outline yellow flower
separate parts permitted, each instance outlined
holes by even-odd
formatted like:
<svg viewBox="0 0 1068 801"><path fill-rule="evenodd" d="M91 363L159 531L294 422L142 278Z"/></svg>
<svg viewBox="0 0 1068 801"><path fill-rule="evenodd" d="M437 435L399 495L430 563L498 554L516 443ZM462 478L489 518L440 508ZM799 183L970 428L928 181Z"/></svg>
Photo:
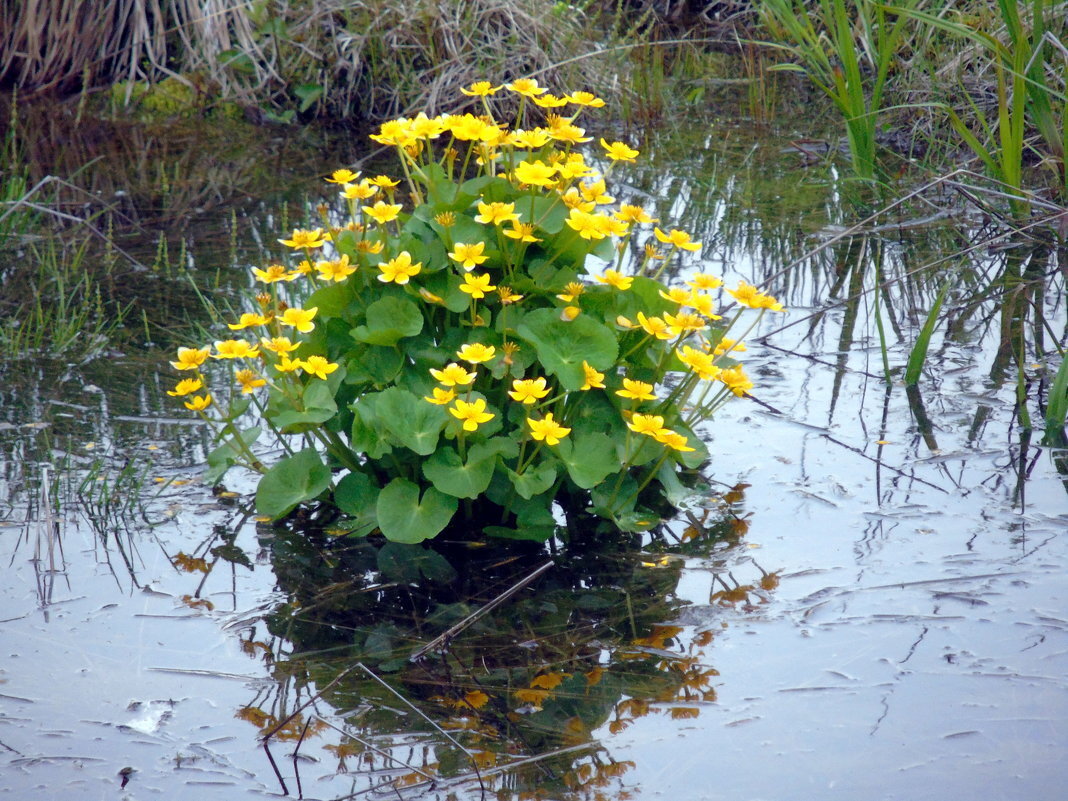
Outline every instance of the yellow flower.
<svg viewBox="0 0 1068 801"><path fill-rule="evenodd" d="M325 357L317 355L312 355L303 361L302 367L307 373L315 376L325 381L328 375L338 369L338 364L329 362Z"/></svg>
<svg viewBox="0 0 1068 801"><path fill-rule="evenodd" d="M595 369L584 360L582 365L586 382L580 388L580 390L589 390L595 388L605 388L604 381L604 374Z"/></svg>
<svg viewBox="0 0 1068 801"><path fill-rule="evenodd" d="M531 418L527 418L527 422L531 430L531 435L535 440L542 441L551 446L557 445L561 439L571 432L571 428L565 427L556 422L553 418L553 414L549 411L542 420L536 420Z"/></svg>
<svg viewBox="0 0 1068 801"><path fill-rule="evenodd" d="M497 289L502 305L509 305L517 303L523 299L522 295L515 294L509 287L503 286L499 286Z"/></svg>
<svg viewBox="0 0 1068 801"><path fill-rule="evenodd" d="M567 303L572 303L585 292L585 285L580 282L574 281L566 284L564 293L556 296Z"/></svg>
<svg viewBox="0 0 1068 801"><path fill-rule="evenodd" d="M573 306L569 305L561 310L560 319L565 322L571 322L581 314L581 308L577 306Z"/></svg>
<svg viewBox="0 0 1068 801"><path fill-rule="evenodd" d="M371 197L378 192L378 187L373 185L365 179L357 184L350 184L345 186L341 193L344 198L348 200L365 200Z"/></svg>
<svg viewBox="0 0 1068 801"><path fill-rule="evenodd" d="M263 325L267 324L271 318L263 315L252 313L243 313L240 317L239 322L235 324L227 324L229 329L234 330L241 330L249 327Z"/></svg>
<svg viewBox="0 0 1068 801"><path fill-rule="evenodd" d="M571 103L577 105L595 108L599 108L604 107L605 101L598 97L587 91L576 91L564 96L566 100Z"/></svg>
<svg viewBox="0 0 1068 801"><path fill-rule="evenodd" d="M665 233L658 227L654 227L654 234L659 241L687 251L696 251L701 247L701 243L692 242L689 234L678 229L672 229L669 233Z"/></svg>
<svg viewBox="0 0 1068 801"><path fill-rule="evenodd" d="M206 394L205 396L194 396L188 401L184 402L185 407L192 411L201 411L212 405L212 399L210 394Z"/></svg>
<svg viewBox="0 0 1068 801"><path fill-rule="evenodd" d="M471 384L474 380L476 376L476 372L469 372L459 364L455 363L450 363L444 368L440 370L432 368L429 371L434 378L442 384L448 387Z"/></svg>
<svg viewBox="0 0 1068 801"><path fill-rule="evenodd" d="M676 350L676 354L680 360L703 380L714 380L722 370L714 364L714 356L707 352L695 349L689 346L684 346L681 352Z"/></svg>
<svg viewBox="0 0 1068 801"><path fill-rule="evenodd" d="M187 378L179 381L174 390L168 390L167 394L173 397L179 397L191 394L200 390L203 385L203 381L198 378Z"/></svg>
<svg viewBox="0 0 1068 801"><path fill-rule="evenodd" d="M610 285L620 290L629 290L635 278L623 275L619 271L612 269L607 269L603 276L595 276L596 280L602 283Z"/></svg>
<svg viewBox="0 0 1068 801"><path fill-rule="evenodd" d="M693 276L692 280L687 283L695 290L709 291L721 287L724 282L718 277L705 273L701 273Z"/></svg>
<svg viewBox="0 0 1068 801"><path fill-rule="evenodd" d="M568 209L576 209L580 211L588 213L594 211L596 207L595 203L584 199L576 187L570 187L567 191L561 194L560 198Z"/></svg>
<svg viewBox="0 0 1068 801"><path fill-rule="evenodd" d="M438 387L432 388L432 396L424 396L424 400L437 405L446 405L451 402L456 396L455 390L450 389L446 390Z"/></svg>
<svg viewBox="0 0 1068 801"><path fill-rule="evenodd" d="M310 230L294 229L291 239L278 239L280 243L292 248L297 249L303 248L312 249L320 248L327 242L331 240L331 235L320 228Z"/></svg>
<svg viewBox="0 0 1068 801"><path fill-rule="evenodd" d="M567 104L567 100L548 93L547 93L533 99L534 103L540 107L545 108L556 108L561 107Z"/></svg>
<svg viewBox="0 0 1068 801"><path fill-rule="evenodd" d="M558 174L566 181L578 178L588 177L594 175L595 171L585 163L584 159L581 153L568 153L567 160L560 164L558 168Z"/></svg>
<svg viewBox="0 0 1068 801"><path fill-rule="evenodd" d="M488 256L483 255L486 243L481 241L476 243L470 244L459 242L455 244L453 252L449 252L448 256L455 261L461 264L464 270L469 271L488 260Z"/></svg>
<svg viewBox="0 0 1068 801"><path fill-rule="evenodd" d="M549 132L542 128L536 128L531 130L517 130L513 132L511 144L516 148L525 149L539 149L550 141Z"/></svg>
<svg viewBox="0 0 1068 801"><path fill-rule="evenodd" d="M503 231L504 236L526 243L540 242L542 240L533 236L534 225L529 223L522 223L517 221L513 221L511 229Z"/></svg>
<svg viewBox="0 0 1068 801"><path fill-rule="evenodd" d="M266 384L266 380L261 377L250 369L241 369L235 374L235 378L242 390L242 394L250 394L257 388Z"/></svg>
<svg viewBox="0 0 1068 801"><path fill-rule="evenodd" d="M468 113L463 115L451 117L449 121L449 127L454 137L461 141L474 141L481 140L486 133L487 129L494 129L495 126L490 125L480 118Z"/></svg>
<svg viewBox="0 0 1068 801"><path fill-rule="evenodd" d="M764 308L773 311L783 311L782 305L772 297L760 292L755 287L748 284L744 281L740 281L737 289L733 290L728 289L727 292L734 297L741 303L749 308L758 309Z"/></svg>
<svg viewBox="0 0 1068 801"><path fill-rule="evenodd" d="M717 377L721 381L737 396L742 396L748 392L754 386L745 373L742 365L738 365L733 368L722 370Z"/></svg>
<svg viewBox="0 0 1068 801"><path fill-rule="evenodd" d="M640 151L631 148L623 142L615 142L609 143L602 137L599 142L606 152L607 157L615 161L634 162Z"/></svg>
<svg viewBox="0 0 1068 801"><path fill-rule="evenodd" d="M505 85L505 88L524 96L533 98L546 92L547 88L539 86L537 80L528 78L521 78Z"/></svg>
<svg viewBox="0 0 1068 801"><path fill-rule="evenodd" d="M412 142L414 138L409 128L409 120L402 118L383 122L380 126L380 132L376 134L371 134L370 138L378 143L390 146L404 147Z"/></svg>
<svg viewBox="0 0 1068 801"><path fill-rule="evenodd" d="M530 161L521 161L516 165L514 173L516 179L521 183L534 186L549 187L555 184L555 176L557 169L555 165L547 165L540 160Z"/></svg>
<svg viewBox="0 0 1068 801"><path fill-rule="evenodd" d="M356 181L359 177L360 173L345 169L340 169L333 172L330 177L324 179L328 182L338 184L349 184Z"/></svg>
<svg viewBox="0 0 1068 801"><path fill-rule="evenodd" d="M177 352L178 361L171 361L171 365L178 370L191 370L199 368L206 360L210 353L210 347L205 347L200 349L180 347Z"/></svg>
<svg viewBox="0 0 1068 801"><path fill-rule="evenodd" d="M378 266L381 272L377 279L384 283L394 282L399 285L407 284L411 278L419 273L422 268L422 262L412 263L410 252L403 251L396 257L386 262L380 263Z"/></svg>
<svg viewBox="0 0 1068 801"><path fill-rule="evenodd" d="M694 309L699 313L711 320L716 320L721 319L721 316L714 314L713 311L714 307L712 297L702 294L696 290L693 290L686 304Z"/></svg>
<svg viewBox="0 0 1068 801"><path fill-rule="evenodd" d="M390 222L397 218L402 207L401 204L388 204L383 201L378 201L372 206L361 206L362 211L372 218L380 225Z"/></svg>
<svg viewBox="0 0 1068 801"><path fill-rule="evenodd" d="M543 376L533 379L527 379L523 380L517 379L513 381L513 389L507 393L516 401L525 404L532 404L549 394L549 390L546 385L546 380Z"/></svg>
<svg viewBox="0 0 1068 801"><path fill-rule="evenodd" d="M486 403L484 399L479 398L472 402L466 402L462 400L456 400L455 406L449 408L449 412L458 419L463 421L463 427L465 431L476 431L479 425L493 419L494 414L485 411Z"/></svg>
<svg viewBox="0 0 1068 801"><path fill-rule="evenodd" d="M623 381L624 389L616 391L616 394L622 397L637 400L653 400L657 397L652 392L652 385L641 381L624 378Z"/></svg>
<svg viewBox="0 0 1068 801"><path fill-rule="evenodd" d="M571 208L566 223L570 228L579 233L580 237L591 241L605 238L606 234L598 220L598 216L577 208Z"/></svg>
<svg viewBox="0 0 1068 801"><path fill-rule="evenodd" d="M691 291L678 287L672 287L667 293L662 290L658 290L658 294L662 297L681 306L687 303L691 297Z"/></svg>
<svg viewBox="0 0 1068 801"><path fill-rule="evenodd" d="M365 239L361 239L356 245L357 251L372 255L378 255L384 250L384 242L380 240L373 241Z"/></svg>
<svg viewBox="0 0 1068 801"><path fill-rule="evenodd" d="M254 358L259 356L259 350L252 344L244 340L222 340L214 343L216 351L212 358L218 359L241 358Z"/></svg>
<svg viewBox="0 0 1068 801"><path fill-rule="evenodd" d="M478 81L473 83L467 88L461 88L460 92L468 96L475 96L484 97L494 95L502 86L494 86L488 81Z"/></svg>
<svg viewBox="0 0 1068 801"><path fill-rule="evenodd" d="M253 266L252 270L257 279L264 283L272 283L280 281L291 281L299 277L300 273L288 271L283 265L278 264L268 265L265 271Z"/></svg>
<svg viewBox="0 0 1068 801"><path fill-rule="evenodd" d="M742 342L724 337L716 344L713 352L715 356L719 356L729 352L743 352L747 350L746 345Z"/></svg>
<svg viewBox="0 0 1068 801"><path fill-rule="evenodd" d="M640 206L628 204L621 204L620 209L614 214L618 219L632 224L645 223L651 223L656 221Z"/></svg>
<svg viewBox="0 0 1068 801"><path fill-rule="evenodd" d="M414 137L424 139L430 139L437 138L445 128L442 117L428 117L425 112L420 112L410 123L409 129Z"/></svg>
<svg viewBox="0 0 1068 801"><path fill-rule="evenodd" d="M636 433L652 436L656 436L660 431L664 430L664 417L656 415L645 415L636 413L631 416L631 420L627 424L628 428Z"/></svg>
<svg viewBox="0 0 1068 801"><path fill-rule="evenodd" d="M664 429L654 435L655 439L673 449L681 452L694 451L695 449L689 446L687 437L680 433L668 429Z"/></svg>
<svg viewBox="0 0 1068 801"><path fill-rule="evenodd" d="M489 203L485 203L480 201L478 205L479 214L474 218L478 223L500 225L506 222L519 221L519 215L514 211L515 207L514 203L493 202Z"/></svg>
<svg viewBox="0 0 1068 801"><path fill-rule="evenodd" d="M460 290L470 295L475 299L479 299L485 297L486 293L495 289L496 287L490 284L490 278L489 274L475 275L468 273L463 276L464 283L460 286Z"/></svg>
<svg viewBox="0 0 1068 801"><path fill-rule="evenodd" d="M486 362L493 358L495 354L495 347L491 345L490 346L480 343L467 343L461 347L456 355L462 360L472 364L476 364Z"/></svg>
<svg viewBox="0 0 1068 801"><path fill-rule="evenodd" d="M280 355L279 361L274 366L276 370L282 373L294 372L304 366L302 360L292 360L284 353Z"/></svg>
<svg viewBox="0 0 1068 801"><path fill-rule="evenodd" d="M330 281L339 282L345 280L357 270L357 265L351 264L347 254L343 254L340 259L329 261L321 261L316 264L316 268L324 281Z"/></svg>
<svg viewBox="0 0 1068 801"><path fill-rule="evenodd" d="M688 332L696 332L706 329L706 323L699 315L687 312L674 315L667 313L664 314L664 320L667 326L667 330L671 335L676 337Z"/></svg>
<svg viewBox="0 0 1068 801"><path fill-rule="evenodd" d="M639 311L637 315L639 324L646 333L654 336L659 339L666 340L673 338L666 322L659 317L655 316L647 318L644 313Z"/></svg>
<svg viewBox="0 0 1068 801"><path fill-rule="evenodd" d="M268 339L265 337L261 338L261 344L264 349L268 350L280 355L290 353L299 348L301 343L292 343L288 337L281 336Z"/></svg>
<svg viewBox="0 0 1068 801"><path fill-rule="evenodd" d="M318 307L314 307L307 310L293 307L285 310L280 319L282 324L295 327L301 333L308 333L314 330L315 325L311 321L316 315Z"/></svg>
<svg viewBox="0 0 1068 801"><path fill-rule="evenodd" d="M400 181L383 174L380 174L368 180L369 184L385 189L392 188L399 185Z"/></svg>
<svg viewBox="0 0 1068 801"><path fill-rule="evenodd" d="M563 124L559 124L550 128L550 134L554 140L571 144L577 144L592 141L592 137L584 137L585 129L568 123Z"/></svg>

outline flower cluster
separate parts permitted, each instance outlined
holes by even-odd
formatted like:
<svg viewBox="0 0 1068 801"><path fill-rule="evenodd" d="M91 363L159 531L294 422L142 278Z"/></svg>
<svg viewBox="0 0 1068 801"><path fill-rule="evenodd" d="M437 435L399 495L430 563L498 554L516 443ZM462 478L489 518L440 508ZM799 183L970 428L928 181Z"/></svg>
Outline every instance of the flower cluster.
<svg viewBox="0 0 1068 801"><path fill-rule="evenodd" d="M278 239L290 256L251 273L260 287L255 309L228 326L242 337L180 350L174 368L190 372L170 393L219 429L220 445L208 459L213 479L234 463L266 471L256 498L261 512L278 517L303 501L331 497L340 508L391 539L408 542L434 536L448 524L463 498L468 509L514 523L516 533L544 537L553 500L559 493L627 529L648 525L648 498L678 482L666 476L694 468L708 456L693 427L732 397L745 395L753 386L736 358L745 344L726 335L748 310L781 312L779 302L744 282L728 290L716 276L698 272L671 288L660 281L670 266L702 247L687 232L664 225L642 206L617 202L607 188L612 171L637 159L640 153L625 142L601 140L596 160L582 146L593 140L579 123L582 114L605 103L587 91L555 96L529 78L498 86L482 81L463 90L483 112L395 119L382 124L370 139L396 149L403 178L338 169L325 180L338 191L342 219L321 206L322 224ZM265 469L250 450L262 427L238 428L251 403L292 455ZM529 104L544 109L544 125L526 128L501 124L492 115L491 98L502 90L520 95L519 121ZM213 417L205 365L221 361L232 365L230 400ZM722 290L733 300L730 316L720 308Z"/></svg>

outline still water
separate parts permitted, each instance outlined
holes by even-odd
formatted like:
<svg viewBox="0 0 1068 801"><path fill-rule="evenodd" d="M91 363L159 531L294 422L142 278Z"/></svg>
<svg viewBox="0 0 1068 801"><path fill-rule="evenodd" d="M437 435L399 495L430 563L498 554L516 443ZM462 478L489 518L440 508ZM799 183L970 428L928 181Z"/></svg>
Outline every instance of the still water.
<svg viewBox="0 0 1068 801"><path fill-rule="evenodd" d="M312 525L269 528L246 510L253 483L233 475L221 495L197 483L207 435L167 398L156 354L129 348L73 364L30 358L0 365L0 540L6 573L0 622L0 797L19 799L441 798L634 799L1056 799L1068 780L1068 477L1066 450L1042 445L1040 398L1065 333L1065 251L1049 241L1011 237L935 187L926 200L864 222L877 203L822 166L802 164L789 142L809 131L759 131L726 123L647 143L648 162L627 175L618 199L644 203L706 244L688 268L761 284L788 307L751 334L745 360L756 400L731 403L706 429L714 494L699 499L662 533L640 541L602 535L552 553L452 546L419 556L333 539ZM190 255L203 288L219 286L219 262L250 263L282 227L277 197L233 206L238 230L258 233L234 244L221 228ZM900 372L936 295L948 280L947 301L917 390L906 392ZM1015 398L1022 383L1035 430L1022 426ZM522 588L475 621L466 618L522 581ZM415 661L411 655L457 623L456 633ZM1022 380L1011 357L1023 341Z"/></svg>

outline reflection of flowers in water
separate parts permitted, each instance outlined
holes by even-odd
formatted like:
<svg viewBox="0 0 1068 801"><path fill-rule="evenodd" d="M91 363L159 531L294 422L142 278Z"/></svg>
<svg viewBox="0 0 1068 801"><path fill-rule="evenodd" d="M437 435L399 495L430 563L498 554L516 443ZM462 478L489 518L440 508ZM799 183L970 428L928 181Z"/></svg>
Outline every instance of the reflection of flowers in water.
<svg viewBox="0 0 1068 801"><path fill-rule="evenodd" d="M470 623L463 622L511 588L545 557L541 548L524 546L505 552L465 547L444 554L416 546L376 545L359 538L330 539L314 532L264 529L266 546L285 600L241 630L240 648L250 657L265 662L279 683L263 687L235 716L249 723L265 741L292 744L287 777L313 769L296 757L309 757L352 783L346 792L396 788L421 793L432 784L463 799L465 791L513 792L513 797L568 799L622 798L626 795L625 775L635 765L610 758L611 737L649 715L685 722L715 700L718 677L711 654L713 628L664 624L680 616L675 594L688 555L708 564L727 582L721 590L771 592L778 577L763 571L753 579L739 571L752 561L740 547L745 519L738 514L744 488L735 488L705 508L690 512L677 534L666 530L640 541L608 534L588 536L589 546L573 547L534 582ZM223 531L221 544L202 545L193 557L171 558L205 583L220 560L241 562ZM411 655L459 624L441 648L414 662ZM712 606L734 597L715 592L709 602Z"/></svg>

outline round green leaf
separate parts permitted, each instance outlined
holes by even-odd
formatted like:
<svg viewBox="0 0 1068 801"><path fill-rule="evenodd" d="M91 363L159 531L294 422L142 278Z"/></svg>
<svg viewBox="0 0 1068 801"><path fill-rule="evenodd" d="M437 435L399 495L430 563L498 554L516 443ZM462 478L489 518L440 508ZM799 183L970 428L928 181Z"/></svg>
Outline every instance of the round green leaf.
<svg viewBox="0 0 1068 801"><path fill-rule="evenodd" d="M377 516L380 529L385 537L391 541L414 544L432 538L442 531L451 520L458 506L458 500L433 488L428 488L420 500L419 487L407 479L396 478L380 492L377 503Z"/></svg>
<svg viewBox="0 0 1068 801"><path fill-rule="evenodd" d="M366 315L366 325L357 326L351 333L356 340L375 345L393 345L403 338L417 335L422 330L424 319L419 307L405 298L387 296L377 300L368 307Z"/></svg>
<svg viewBox="0 0 1068 801"><path fill-rule="evenodd" d="M496 463L496 453L490 454L488 458L478 458L472 451L465 464L456 451L448 447L441 447L423 464L423 473L433 484L435 488L446 494L460 498L476 498L486 490L491 480Z"/></svg>
<svg viewBox="0 0 1068 801"><path fill-rule="evenodd" d="M331 474L314 448L308 448L282 460L268 471L259 482L256 495L256 508L259 513L275 519L283 517L299 504L315 498L331 486Z"/></svg>
<svg viewBox="0 0 1068 801"><path fill-rule="evenodd" d="M564 463L572 480L581 488L590 489L600 484L609 476L622 470L622 464L618 457L613 439L602 433L588 433L562 439L557 448L557 454Z"/></svg>
<svg viewBox="0 0 1068 801"><path fill-rule="evenodd" d="M581 315L569 322L560 319L559 312L553 309L537 309L526 314L518 326L518 335L535 346L539 360L547 372L556 375L566 390L577 390L586 382L582 365L584 360L597 369L606 369L614 364L618 353L616 336L611 330L588 315Z"/></svg>

